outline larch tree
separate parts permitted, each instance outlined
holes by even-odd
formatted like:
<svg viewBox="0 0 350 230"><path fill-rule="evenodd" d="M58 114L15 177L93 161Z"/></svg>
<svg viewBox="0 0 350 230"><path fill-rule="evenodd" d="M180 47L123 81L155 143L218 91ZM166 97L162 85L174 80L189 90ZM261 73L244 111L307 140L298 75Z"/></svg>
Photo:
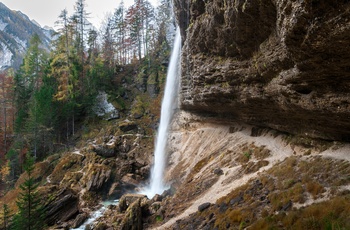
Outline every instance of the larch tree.
<svg viewBox="0 0 350 230"><path fill-rule="evenodd" d="M115 67L115 46L113 32L113 21L112 17L108 17L105 22L103 26L102 44L102 48L101 53L103 59L104 65L108 73L112 75L114 71L113 71Z"/></svg>
<svg viewBox="0 0 350 230"><path fill-rule="evenodd" d="M76 43L77 47L78 55L80 58L81 71L80 76L81 79L84 79L85 75L84 67L85 63L85 39L86 39L85 35L87 32L86 28L89 24L88 23L88 19L89 13L87 13L85 0L77 0L74 7L75 11L73 17L75 20L77 27L77 32ZM83 80L81 80L81 83L83 83Z"/></svg>
<svg viewBox="0 0 350 230"><path fill-rule="evenodd" d="M142 57L142 48L141 50L142 45L141 28L142 30L141 14L140 16L139 11L138 4L134 4L128 8L125 18L128 32L129 32L129 38L131 42L130 46L131 45L130 49L132 58L136 58L137 55L140 61Z"/></svg>
<svg viewBox="0 0 350 230"><path fill-rule="evenodd" d="M125 31L126 27L124 17L124 12L125 10L123 1L122 0L118 7L115 11L113 17L113 30L116 47L117 55L117 63L120 65L125 65L126 63L126 50L125 41L126 33Z"/></svg>

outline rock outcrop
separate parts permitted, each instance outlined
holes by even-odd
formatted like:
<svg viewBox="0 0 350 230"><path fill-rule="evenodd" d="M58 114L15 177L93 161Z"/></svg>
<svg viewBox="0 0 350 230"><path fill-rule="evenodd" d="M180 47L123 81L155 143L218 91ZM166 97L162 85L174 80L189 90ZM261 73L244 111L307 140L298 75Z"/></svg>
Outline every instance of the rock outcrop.
<svg viewBox="0 0 350 230"><path fill-rule="evenodd" d="M62 191L59 191L58 194L55 194L54 200L46 205L46 215L45 219L47 224L52 225L59 223L65 222L71 219L78 214L79 210L78 209L78 205L79 201L78 198L73 192L66 189L62 189Z"/></svg>
<svg viewBox="0 0 350 230"><path fill-rule="evenodd" d="M175 10L182 33L183 43L181 105L183 109L200 113L211 114L232 120L237 120L260 126L267 127L299 135L335 140L350 141L350 33L350 2L345 0L335 1L295 1L279 0L253 1L225 0L203 1L175 0Z"/></svg>

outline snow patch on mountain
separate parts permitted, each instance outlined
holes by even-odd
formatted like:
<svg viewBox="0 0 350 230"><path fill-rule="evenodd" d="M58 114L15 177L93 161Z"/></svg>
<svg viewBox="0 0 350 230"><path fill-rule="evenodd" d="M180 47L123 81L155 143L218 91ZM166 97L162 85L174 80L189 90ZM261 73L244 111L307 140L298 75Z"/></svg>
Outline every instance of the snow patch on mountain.
<svg viewBox="0 0 350 230"><path fill-rule="evenodd" d="M20 11L11 10L2 3L0 1L0 70L12 67L18 69L22 62L23 56L28 48L30 40L34 34L38 34L43 44L42 45L45 50L49 51L51 39L54 32L53 30L47 30L41 27L36 21L32 20L26 15Z"/></svg>
<svg viewBox="0 0 350 230"><path fill-rule="evenodd" d="M48 39L53 39L53 36L54 30L50 27L45 26L42 30L45 35Z"/></svg>
<svg viewBox="0 0 350 230"><path fill-rule="evenodd" d="M0 49L0 70L2 70L12 65L12 61L13 54L12 53L4 43L0 42L0 47L2 47L2 49Z"/></svg>
<svg viewBox="0 0 350 230"><path fill-rule="evenodd" d="M20 48L19 52L20 51L21 52L25 52L27 47L27 45L26 41L24 41L20 39L17 37L13 37L17 43Z"/></svg>
<svg viewBox="0 0 350 230"><path fill-rule="evenodd" d="M41 27L41 26L38 22L33 19L33 20L30 21L34 22L32 23L39 27Z"/></svg>
<svg viewBox="0 0 350 230"><path fill-rule="evenodd" d="M4 30L8 24L8 23L3 22L0 18L0 31L4 31Z"/></svg>

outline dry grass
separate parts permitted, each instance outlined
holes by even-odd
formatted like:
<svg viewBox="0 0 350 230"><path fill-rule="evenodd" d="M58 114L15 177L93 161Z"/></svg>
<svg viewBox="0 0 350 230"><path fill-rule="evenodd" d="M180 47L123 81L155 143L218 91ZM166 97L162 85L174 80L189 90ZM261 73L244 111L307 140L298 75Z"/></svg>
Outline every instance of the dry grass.
<svg viewBox="0 0 350 230"><path fill-rule="evenodd" d="M64 177L67 172L72 171L77 171L81 169L81 163L83 159L83 156L76 154L67 154L63 156L60 161L54 169L51 175L51 179L52 183L59 183Z"/></svg>
<svg viewBox="0 0 350 230"><path fill-rule="evenodd" d="M249 228L254 230L273 229L296 229L325 230L350 229L350 206L348 205L350 201L350 196L348 195L346 196L336 197L328 201L312 205L302 209L296 210L291 211L286 215L282 213L275 216L271 215L265 218L260 219Z"/></svg>
<svg viewBox="0 0 350 230"><path fill-rule="evenodd" d="M253 159L258 160L263 160L267 158L271 155L270 150L265 147L267 146L257 146L253 144L249 144L251 145L245 145L241 146L242 152L243 153L239 154L238 155L235 160L235 161L239 163L244 164L248 163L249 161Z"/></svg>
<svg viewBox="0 0 350 230"><path fill-rule="evenodd" d="M330 159L318 157L300 157L292 156L260 175L258 179L252 180L224 197L220 198L217 202L208 209L203 212L198 214L198 220L204 220L206 216L214 216L216 221L210 221L212 229L242 229L247 226L250 229L322 229L350 229L350 205L349 207L350 196L349 192L337 192L336 186L345 186L350 184L350 165L348 161ZM293 204L303 204L310 199L318 199L324 197L327 191L332 191L327 195L332 196L330 200L320 203L310 205L299 209L293 208ZM251 164L255 163L251 161L245 165Z"/></svg>
<svg viewBox="0 0 350 230"><path fill-rule="evenodd" d="M306 148L314 149L317 151L321 152L326 150L332 146L333 146L334 143L333 142L320 139L315 139L308 137L296 135L288 135L283 139L292 146L300 146ZM311 150L310 151L306 151L306 154L309 154Z"/></svg>

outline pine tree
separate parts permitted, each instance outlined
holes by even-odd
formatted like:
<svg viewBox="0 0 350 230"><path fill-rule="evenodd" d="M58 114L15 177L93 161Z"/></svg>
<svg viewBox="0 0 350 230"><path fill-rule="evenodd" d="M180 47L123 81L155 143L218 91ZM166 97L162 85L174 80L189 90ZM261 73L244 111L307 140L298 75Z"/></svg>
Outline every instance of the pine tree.
<svg viewBox="0 0 350 230"><path fill-rule="evenodd" d="M29 156L28 156L25 163L24 167L27 174L27 177L23 184L20 185L21 192L20 192L16 202L18 209L18 213L14 216L13 221L13 228L11 229L18 230L39 230L44 229L45 225L44 224L44 209L41 203L41 198L37 191L38 184L34 180L33 176L34 164L34 158Z"/></svg>

